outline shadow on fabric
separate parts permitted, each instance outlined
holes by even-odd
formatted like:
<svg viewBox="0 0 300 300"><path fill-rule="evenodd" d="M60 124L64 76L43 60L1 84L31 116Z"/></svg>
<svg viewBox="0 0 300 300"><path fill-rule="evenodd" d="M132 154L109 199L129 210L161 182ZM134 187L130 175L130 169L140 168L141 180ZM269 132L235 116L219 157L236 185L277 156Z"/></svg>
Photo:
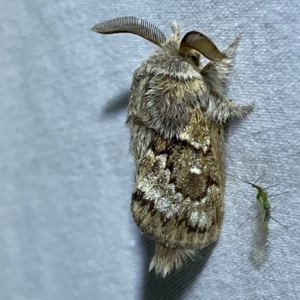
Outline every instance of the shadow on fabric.
<svg viewBox="0 0 300 300"><path fill-rule="evenodd" d="M127 109L129 103L129 99L131 94L129 90L127 90L120 94L117 98L109 100L107 105L104 108L102 112L102 115L107 115L116 113L123 110Z"/></svg>

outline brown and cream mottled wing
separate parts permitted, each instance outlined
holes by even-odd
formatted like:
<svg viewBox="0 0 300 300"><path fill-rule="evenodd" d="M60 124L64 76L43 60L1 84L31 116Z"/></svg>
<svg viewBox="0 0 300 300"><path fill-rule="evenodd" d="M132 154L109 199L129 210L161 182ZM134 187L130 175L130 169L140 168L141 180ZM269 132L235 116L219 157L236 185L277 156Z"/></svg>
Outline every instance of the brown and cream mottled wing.
<svg viewBox="0 0 300 300"><path fill-rule="evenodd" d="M223 196L224 192L223 163L224 150L223 129L222 125L209 121L205 113L199 108L193 111L190 122L179 135L178 139L174 138L170 140L165 139L158 135L153 138L148 149L137 170L134 192L132 196L131 210L135 221L141 231L147 236L169 247L182 247L192 249L199 249L209 244L217 239L219 235L223 217Z"/></svg>

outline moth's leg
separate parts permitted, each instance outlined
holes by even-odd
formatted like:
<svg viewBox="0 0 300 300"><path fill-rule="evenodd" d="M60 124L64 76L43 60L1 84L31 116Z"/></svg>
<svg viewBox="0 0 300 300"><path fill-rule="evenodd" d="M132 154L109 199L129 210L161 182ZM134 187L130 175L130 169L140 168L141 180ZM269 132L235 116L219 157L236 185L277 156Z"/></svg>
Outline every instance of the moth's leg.
<svg viewBox="0 0 300 300"><path fill-rule="evenodd" d="M230 100L224 98L218 97L213 97L213 95L209 102L207 110L207 115L211 118L217 121L226 122L228 119L236 117L241 117L246 115L253 109L254 105L254 103L250 103L245 105L241 105L233 102Z"/></svg>

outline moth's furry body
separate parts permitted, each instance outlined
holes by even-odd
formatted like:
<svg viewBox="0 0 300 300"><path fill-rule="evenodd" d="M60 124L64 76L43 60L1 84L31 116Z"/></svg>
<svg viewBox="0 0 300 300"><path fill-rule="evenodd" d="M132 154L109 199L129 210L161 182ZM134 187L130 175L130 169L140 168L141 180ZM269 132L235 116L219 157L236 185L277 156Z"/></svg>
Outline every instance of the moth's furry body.
<svg viewBox="0 0 300 300"><path fill-rule="evenodd" d="M179 268L187 257L195 256L196 250L202 248L217 240L223 220L224 172L224 132L223 123L232 117L240 117L250 111L253 105L240 106L226 99L224 95L225 84L231 68L238 39L234 41L224 53L216 52L222 59L214 60L203 68L199 59L199 52L193 49L183 53L183 42L180 38L178 26L174 23L172 36L168 39L134 72L127 122L131 134L130 147L136 165L136 175L131 207L132 216L140 230L147 236L156 241L156 251L150 265L150 271L153 267L157 273L165 276L173 269ZM203 52L210 54L205 48Z"/></svg>

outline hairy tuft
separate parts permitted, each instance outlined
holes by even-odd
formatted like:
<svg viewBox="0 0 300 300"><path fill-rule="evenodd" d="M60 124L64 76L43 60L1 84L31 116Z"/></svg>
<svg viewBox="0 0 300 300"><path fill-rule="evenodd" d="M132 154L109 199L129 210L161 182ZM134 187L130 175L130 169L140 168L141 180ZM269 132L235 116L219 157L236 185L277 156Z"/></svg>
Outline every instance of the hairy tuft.
<svg viewBox="0 0 300 300"><path fill-rule="evenodd" d="M154 269L156 274L165 277L174 269L177 270L181 268L185 261L189 258L193 258L196 254L196 250L187 249L181 248L171 248L164 245L160 243L156 243L156 247L155 254L152 259L150 264L149 271Z"/></svg>
<svg viewBox="0 0 300 300"><path fill-rule="evenodd" d="M175 20L173 23L172 21L172 26L171 26L173 34L178 41L180 38L180 29L178 24Z"/></svg>

